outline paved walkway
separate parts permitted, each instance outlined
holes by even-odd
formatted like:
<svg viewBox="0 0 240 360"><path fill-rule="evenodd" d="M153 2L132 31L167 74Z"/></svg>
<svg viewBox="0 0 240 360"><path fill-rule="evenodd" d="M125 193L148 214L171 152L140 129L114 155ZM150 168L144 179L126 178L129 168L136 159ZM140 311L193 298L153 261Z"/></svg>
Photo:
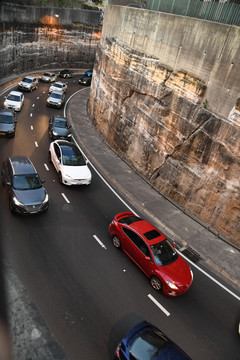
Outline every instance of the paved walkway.
<svg viewBox="0 0 240 360"><path fill-rule="evenodd" d="M90 89L88 88L83 88L74 95L68 103L66 110L66 115L72 127L73 134L78 143L90 161L103 175L108 182L133 206L147 219L159 228L170 238L175 241L177 245L195 264L199 265L203 268L208 269L220 279L224 280L229 284L229 288L240 296L240 251L229 245L201 224L194 220L161 195L131 169L103 140L99 135L88 116L87 105Z"/></svg>

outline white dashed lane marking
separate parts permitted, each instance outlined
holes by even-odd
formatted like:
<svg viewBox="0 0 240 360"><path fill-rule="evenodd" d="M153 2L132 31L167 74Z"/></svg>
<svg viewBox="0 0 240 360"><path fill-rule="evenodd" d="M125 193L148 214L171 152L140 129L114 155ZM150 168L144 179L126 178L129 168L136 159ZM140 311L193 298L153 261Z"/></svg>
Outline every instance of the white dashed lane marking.
<svg viewBox="0 0 240 360"><path fill-rule="evenodd" d="M148 298L157 306L158 306L159 309L164 312L166 316L169 316L170 314L155 298L150 294L148 294Z"/></svg>
<svg viewBox="0 0 240 360"><path fill-rule="evenodd" d="M61 193L61 194L65 201L69 204L70 202L64 193Z"/></svg>
<svg viewBox="0 0 240 360"><path fill-rule="evenodd" d="M106 250L107 250L106 246L104 245L96 235L93 235L94 239L100 244L100 246Z"/></svg>

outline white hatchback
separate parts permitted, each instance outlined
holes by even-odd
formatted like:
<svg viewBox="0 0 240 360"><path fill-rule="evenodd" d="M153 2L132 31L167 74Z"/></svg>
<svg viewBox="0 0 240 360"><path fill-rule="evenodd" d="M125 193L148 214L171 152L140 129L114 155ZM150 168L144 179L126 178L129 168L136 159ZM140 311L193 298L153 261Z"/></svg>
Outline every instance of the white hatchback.
<svg viewBox="0 0 240 360"><path fill-rule="evenodd" d="M74 144L65 140L57 140L50 143L49 151L48 156L49 158L49 162L53 164L57 172L60 183L67 185L89 185L92 179L92 175L90 170L84 157L77 145Z"/></svg>
<svg viewBox="0 0 240 360"><path fill-rule="evenodd" d="M7 109L11 109L15 111L19 111L22 109L24 102L24 96L22 92L15 91L11 91L5 98L4 104L4 108Z"/></svg>

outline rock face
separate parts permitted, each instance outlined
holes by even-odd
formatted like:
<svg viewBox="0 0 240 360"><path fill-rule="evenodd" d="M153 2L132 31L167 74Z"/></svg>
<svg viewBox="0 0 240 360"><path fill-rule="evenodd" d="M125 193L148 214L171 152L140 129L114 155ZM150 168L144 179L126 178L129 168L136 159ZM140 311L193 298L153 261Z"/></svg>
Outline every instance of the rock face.
<svg viewBox="0 0 240 360"><path fill-rule="evenodd" d="M94 11L78 9L68 9L26 6L14 4L9 4L5 3L0 5L0 35L2 47L0 53L0 78L4 78L16 74L20 74L41 69L73 68L88 68L94 63L96 48L100 41L102 25L100 25L101 13Z"/></svg>
<svg viewBox="0 0 240 360"><path fill-rule="evenodd" d="M96 127L108 143L112 147L133 167L153 184L158 189L186 210L207 224L234 243L240 245L240 182L240 128L233 119L226 120L218 117L200 105L206 86L202 81L183 71L178 72L160 63L159 58L152 57L143 52L137 51L116 38L106 38L104 48L100 46L97 52L94 70L94 74L89 102L89 112ZM236 116L237 107L234 111Z"/></svg>

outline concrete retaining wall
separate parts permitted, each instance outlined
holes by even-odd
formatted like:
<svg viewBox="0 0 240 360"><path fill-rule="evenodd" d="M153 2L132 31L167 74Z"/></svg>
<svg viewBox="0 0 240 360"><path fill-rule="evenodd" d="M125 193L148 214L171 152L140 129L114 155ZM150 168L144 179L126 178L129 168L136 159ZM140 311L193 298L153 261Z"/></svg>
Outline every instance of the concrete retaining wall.
<svg viewBox="0 0 240 360"><path fill-rule="evenodd" d="M153 11L117 6L107 6L105 13L102 40L101 39L103 48L107 37L116 37L134 49L142 51L159 59L163 65L170 67L174 72L185 71L206 84L206 91L202 101L206 103L208 109L217 115L222 117L227 118L236 105L237 100L240 96L240 91L239 87L240 81L240 27L232 26L205 21Z"/></svg>
<svg viewBox="0 0 240 360"><path fill-rule="evenodd" d="M134 9L118 6L108 6L105 15L101 43L97 50L89 103L89 112L96 127L111 147L159 190L184 209L226 238L240 246L240 226L239 221L240 203L240 122L239 79L238 67L240 44L237 40L240 34L240 29L203 21L138 9Z"/></svg>

